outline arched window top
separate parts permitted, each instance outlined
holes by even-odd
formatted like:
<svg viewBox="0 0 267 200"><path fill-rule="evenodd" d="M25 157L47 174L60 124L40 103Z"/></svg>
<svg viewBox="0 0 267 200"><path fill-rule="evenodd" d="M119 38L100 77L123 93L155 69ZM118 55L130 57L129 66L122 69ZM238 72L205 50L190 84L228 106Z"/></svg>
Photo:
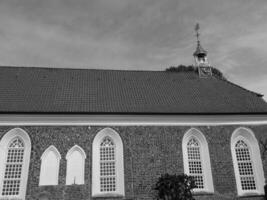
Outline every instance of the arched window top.
<svg viewBox="0 0 267 200"><path fill-rule="evenodd" d="M100 145L102 147L108 147L115 146L115 145L112 139L108 136L107 136L105 137L104 137Z"/></svg>
<svg viewBox="0 0 267 200"><path fill-rule="evenodd" d="M249 141L249 143L257 144L257 140L252 130L244 127L240 127L236 129L233 133L231 139L231 141L235 141L240 139L241 138L246 141Z"/></svg>
<svg viewBox="0 0 267 200"><path fill-rule="evenodd" d="M199 147L199 142L195 139L197 138L192 138L188 141L187 146L190 147Z"/></svg>
<svg viewBox="0 0 267 200"><path fill-rule="evenodd" d="M243 141L245 140L238 140L235 145L236 148L248 148L248 145Z"/></svg>
<svg viewBox="0 0 267 200"><path fill-rule="evenodd" d="M26 148L31 148L31 141L29 135L28 136L27 132L20 128L15 128L13 129L12 129L5 134L1 140L0 146L10 146L13 142L15 143L11 145L17 145L19 144L17 143L22 143L18 145L24 145L22 146Z"/></svg>
<svg viewBox="0 0 267 200"><path fill-rule="evenodd" d="M55 146L53 145L52 145L48 147L42 155L41 158L41 160L47 156L47 154L50 154L48 153L53 152L60 161L61 157L61 156L59 152Z"/></svg>
<svg viewBox="0 0 267 200"><path fill-rule="evenodd" d="M201 131L195 128L192 128L188 130L185 134L183 138L183 143L187 142L185 143L192 141L190 142L195 142L195 144L201 145L199 144L207 145L208 145L208 144L205 137Z"/></svg>
<svg viewBox="0 0 267 200"><path fill-rule="evenodd" d="M231 139L231 149L234 167L237 187L238 194L241 196L260 194L264 194L264 176L261 158L260 155L260 151L257 140L252 130L244 127L238 127L233 133Z"/></svg>
<svg viewBox="0 0 267 200"><path fill-rule="evenodd" d="M68 160L72 153L76 151L80 152L83 158L85 159L86 158L86 154L82 148L78 145L74 145L68 152L66 156L67 161Z"/></svg>
<svg viewBox="0 0 267 200"><path fill-rule="evenodd" d="M105 128L103 129L97 133L94 139L93 144L94 144L98 143L96 144L98 145L102 143L103 143L103 145L108 143L109 141L111 145L112 144L116 145L121 144L122 146L122 141L120 136L114 129L110 128Z"/></svg>
<svg viewBox="0 0 267 200"><path fill-rule="evenodd" d="M17 137L15 138L10 142L9 147L10 148L24 148L24 144L23 140L20 139L22 138Z"/></svg>

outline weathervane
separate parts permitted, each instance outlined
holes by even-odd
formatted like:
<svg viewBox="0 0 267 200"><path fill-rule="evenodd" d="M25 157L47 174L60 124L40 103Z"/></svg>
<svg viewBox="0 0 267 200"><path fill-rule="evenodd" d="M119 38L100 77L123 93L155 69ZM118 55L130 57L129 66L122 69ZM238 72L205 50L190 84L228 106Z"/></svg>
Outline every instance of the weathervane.
<svg viewBox="0 0 267 200"><path fill-rule="evenodd" d="M199 35L200 37L199 30L200 28L199 23L196 23L195 28L196 35L195 36L197 37L197 41L199 44Z"/></svg>

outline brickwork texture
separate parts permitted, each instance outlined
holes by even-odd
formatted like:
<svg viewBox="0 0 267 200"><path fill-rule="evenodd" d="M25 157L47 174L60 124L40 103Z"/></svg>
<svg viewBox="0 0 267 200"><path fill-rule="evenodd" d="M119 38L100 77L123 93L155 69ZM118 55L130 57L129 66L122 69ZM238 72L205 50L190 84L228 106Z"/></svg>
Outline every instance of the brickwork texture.
<svg viewBox="0 0 267 200"><path fill-rule="evenodd" d="M96 198L92 197L91 185L92 183L92 143L95 136L99 131L108 127L100 126L38 126L10 127L4 126L0 128L0 138L11 129L16 128L21 128L27 132L31 139L32 147L26 198L28 200L34 200L39 199L40 194L46 193L50 195L50 199L57 200L72 200L107 199L111 200L116 199L155 199L156 192L153 188L159 176L166 173L175 174L180 174L184 172L183 165L182 140L184 134L192 127L186 126L122 126L110 127L119 133L123 142L124 152L125 197L115 198L114 197ZM247 200L251 199L260 200L264 199L264 196L246 197L238 198L230 146L231 136L234 130L241 126L202 126L193 128L199 129L205 136L209 146L214 189L214 194L195 194L196 200L217 200L240 199ZM62 157L60 161L59 182L58 186L39 186L39 180L41 160L41 155L50 145L54 145L59 151ZM85 162L85 184L81 185L66 185L66 161L65 157L69 149L76 144L83 148L87 156ZM257 138L258 142L267 139L267 125L260 125L258 126L242 126L252 130ZM267 174L267 155L259 143L260 147L265 177Z"/></svg>

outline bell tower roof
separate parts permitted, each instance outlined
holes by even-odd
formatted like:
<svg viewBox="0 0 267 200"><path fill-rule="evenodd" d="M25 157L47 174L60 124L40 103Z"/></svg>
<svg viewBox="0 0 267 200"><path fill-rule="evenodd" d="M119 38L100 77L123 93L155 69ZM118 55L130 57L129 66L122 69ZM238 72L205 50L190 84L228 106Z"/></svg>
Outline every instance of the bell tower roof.
<svg viewBox="0 0 267 200"><path fill-rule="evenodd" d="M208 52L202 47L199 40L197 42L197 46L195 51L193 55L194 56L200 56L198 55L202 56L200 55L206 56Z"/></svg>
<svg viewBox="0 0 267 200"><path fill-rule="evenodd" d="M198 22L195 27L196 34L197 40L197 46L195 52L193 54L195 61L195 65L198 69L199 75L201 77L211 77L212 75L212 71L209 63L207 57L207 51L201 46L199 38L200 34L199 33L199 27L200 29Z"/></svg>

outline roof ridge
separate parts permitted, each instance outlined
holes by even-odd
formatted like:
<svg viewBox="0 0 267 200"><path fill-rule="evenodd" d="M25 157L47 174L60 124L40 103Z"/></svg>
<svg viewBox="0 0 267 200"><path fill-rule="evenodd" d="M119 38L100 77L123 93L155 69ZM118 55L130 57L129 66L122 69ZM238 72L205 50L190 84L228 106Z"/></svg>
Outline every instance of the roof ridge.
<svg viewBox="0 0 267 200"><path fill-rule="evenodd" d="M163 70L133 70L129 69L131 70L115 69L104 69L88 68L74 68L58 67L47 67L31 66L0 66L0 70L2 68L14 68L19 69L17 68L38 69L57 70L84 70L101 71L121 71L126 72L124 71L135 72L165 72L163 68Z"/></svg>

